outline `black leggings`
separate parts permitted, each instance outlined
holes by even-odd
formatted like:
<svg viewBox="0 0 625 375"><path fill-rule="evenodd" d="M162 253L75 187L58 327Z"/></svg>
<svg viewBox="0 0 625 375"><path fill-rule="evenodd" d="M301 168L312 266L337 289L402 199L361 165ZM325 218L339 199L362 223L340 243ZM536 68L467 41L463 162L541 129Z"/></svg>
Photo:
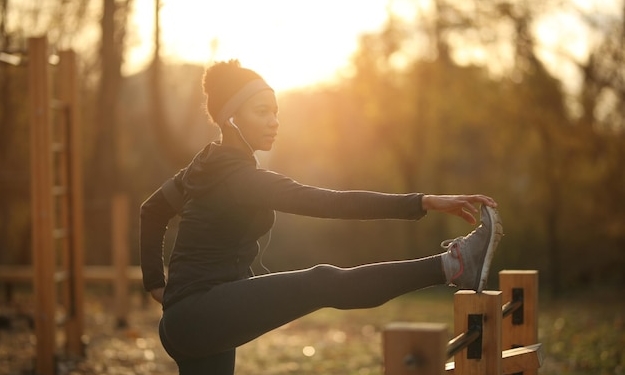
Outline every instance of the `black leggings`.
<svg viewBox="0 0 625 375"><path fill-rule="evenodd" d="M166 350L177 362L181 375L198 374L232 375L234 370L235 348L291 321L322 308L353 309L376 307L398 296L415 290L446 283L439 255L420 259L369 264L347 269L328 265L320 265L304 270L275 273L219 285L206 292L197 293L177 302L165 310L159 326L161 340Z"/></svg>

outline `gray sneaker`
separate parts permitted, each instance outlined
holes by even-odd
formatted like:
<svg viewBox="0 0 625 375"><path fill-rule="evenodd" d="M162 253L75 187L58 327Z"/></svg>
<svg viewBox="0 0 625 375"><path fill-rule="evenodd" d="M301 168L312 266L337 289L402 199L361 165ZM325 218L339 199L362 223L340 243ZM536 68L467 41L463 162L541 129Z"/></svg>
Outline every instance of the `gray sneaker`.
<svg viewBox="0 0 625 375"><path fill-rule="evenodd" d="M444 241L440 245L448 251L442 257L444 271L449 285L455 285L461 289L471 289L480 292L484 289L488 276L490 265L497 246L503 234L502 224L496 209L483 205L481 205L481 225L466 236Z"/></svg>

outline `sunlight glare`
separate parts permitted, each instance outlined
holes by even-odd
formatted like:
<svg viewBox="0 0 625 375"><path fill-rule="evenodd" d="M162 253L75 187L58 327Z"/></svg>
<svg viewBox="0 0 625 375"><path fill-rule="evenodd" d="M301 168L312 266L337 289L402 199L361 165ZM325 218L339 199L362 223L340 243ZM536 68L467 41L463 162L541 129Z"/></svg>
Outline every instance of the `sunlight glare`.
<svg viewBox="0 0 625 375"><path fill-rule="evenodd" d="M573 14L557 13L549 13L539 18L533 27L539 41L536 52L540 59L545 62L548 70L555 76L562 80L564 90L571 93L579 91L582 83L578 68L577 62L584 63L588 57L590 47L593 43L592 36L592 30L582 23Z"/></svg>
<svg viewBox="0 0 625 375"><path fill-rule="evenodd" d="M312 346L305 346L302 351L303 355L310 357L314 356L316 352L315 348Z"/></svg>
<svg viewBox="0 0 625 375"><path fill-rule="evenodd" d="M257 70L277 91L332 80L340 69L346 66L351 55L356 50L358 37L361 33L377 31L387 18L387 0L370 0L365 2L356 0L335 1L331 0L301 1L277 0L258 1L252 0L234 0L218 3L195 0L162 0L160 21L161 25L162 57L168 61L185 61L205 65L213 61L238 58L243 66ZM132 50L124 73L130 74L144 68L151 57L153 46L154 0L135 0L133 20L136 38L141 42L131 44Z"/></svg>

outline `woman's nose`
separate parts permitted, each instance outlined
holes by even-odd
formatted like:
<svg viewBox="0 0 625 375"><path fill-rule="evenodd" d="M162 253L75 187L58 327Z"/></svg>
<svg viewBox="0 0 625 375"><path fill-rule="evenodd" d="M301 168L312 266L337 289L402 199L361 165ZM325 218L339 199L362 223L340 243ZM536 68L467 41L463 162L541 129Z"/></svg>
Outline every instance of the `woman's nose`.
<svg viewBox="0 0 625 375"><path fill-rule="evenodd" d="M275 128L279 127L279 120L277 115L273 115L272 119L270 123L270 126Z"/></svg>

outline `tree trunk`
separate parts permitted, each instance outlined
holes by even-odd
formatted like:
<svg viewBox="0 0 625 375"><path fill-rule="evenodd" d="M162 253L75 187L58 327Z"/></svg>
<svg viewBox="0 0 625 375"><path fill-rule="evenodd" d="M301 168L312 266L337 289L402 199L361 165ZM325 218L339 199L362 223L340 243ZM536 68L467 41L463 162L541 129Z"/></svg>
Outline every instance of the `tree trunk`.
<svg viewBox="0 0 625 375"><path fill-rule="evenodd" d="M101 69L100 85L97 97L94 135L96 140L90 171L86 174L88 201L87 205L88 235L88 246L87 261L98 264L110 262L111 236L110 214L112 197L114 193L122 188L123 178L118 162L116 143L118 132L118 99L122 77L121 70L125 25L130 1L119 3L114 0L103 0L103 13L101 21L102 36L100 53Z"/></svg>
<svg viewBox="0 0 625 375"><path fill-rule="evenodd" d="M159 19L160 5L160 0L155 0L155 16L154 53L149 71L149 86L148 91L150 94L150 113L151 121L160 150L162 150L167 160L175 166L182 166L189 162L189 154L185 151L185 147L178 141L176 136L172 131L173 128L170 123L167 116L166 106L162 98L162 62L160 56L160 23Z"/></svg>

